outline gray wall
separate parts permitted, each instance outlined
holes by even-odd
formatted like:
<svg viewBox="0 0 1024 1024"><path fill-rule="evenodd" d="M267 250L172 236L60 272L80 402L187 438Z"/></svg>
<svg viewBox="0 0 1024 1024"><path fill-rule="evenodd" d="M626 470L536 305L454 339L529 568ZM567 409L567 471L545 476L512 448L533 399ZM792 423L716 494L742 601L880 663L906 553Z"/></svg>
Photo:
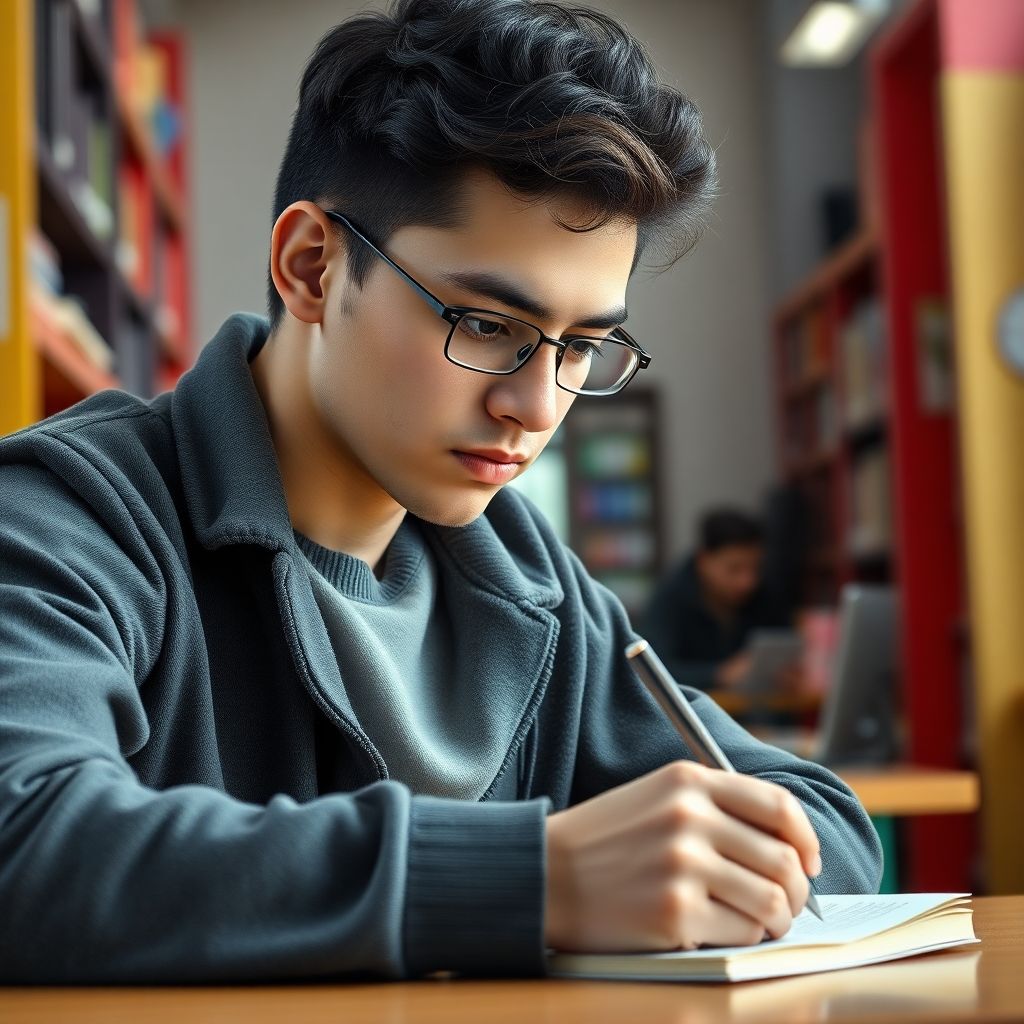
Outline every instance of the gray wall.
<svg viewBox="0 0 1024 1024"><path fill-rule="evenodd" d="M773 161L763 114L765 65L761 0L605 0L596 4L619 17L648 43L665 76L700 105L721 163L721 193L712 227L696 250L672 270L652 279L639 278L630 290L630 326L657 357L651 372L666 397L666 477L669 483L670 551L676 554L689 544L695 515L710 502L733 501L753 505L776 468L768 371L769 274L768 215ZM323 31L363 5L339 0L217 2L178 0L178 16L190 38L191 62L196 330L205 340L228 312L238 309L262 310L271 197L304 62Z"/></svg>
<svg viewBox="0 0 1024 1024"><path fill-rule="evenodd" d="M771 200L768 206L768 264L770 268L770 293L774 301L797 285L824 256L820 201L825 188L857 186L859 127L867 105L864 61L860 57L841 69L789 69L778 63L776 55L781 44L807 7L807 0L765 0L759 5L762 24L763 122L770 141L768 153Z"/></svg>

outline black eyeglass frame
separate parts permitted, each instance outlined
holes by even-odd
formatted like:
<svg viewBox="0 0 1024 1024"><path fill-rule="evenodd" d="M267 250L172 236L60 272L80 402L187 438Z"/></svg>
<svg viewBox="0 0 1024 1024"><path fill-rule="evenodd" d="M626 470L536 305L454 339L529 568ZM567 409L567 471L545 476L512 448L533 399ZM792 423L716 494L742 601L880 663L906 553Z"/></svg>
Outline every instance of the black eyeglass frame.
<svg viewBox="0 0 1024 1024"><path fill-rule="evenodd" d="M405 280L435 311L450 327L444 346L444 356L453 364L475 372L494 375L509 375L521 369L545 342L557 348L555 382L558 387L570 393L591 397L597 397L615 394L623 390L640 370L649 367L652 356L620 326L604 339L589 338L583 334L561 339L549 337L536 325L508 314L471 306L450 306L441 301L404 269L369 240L348 217L336 210L324 209L324 213L330 219L348 229ZM490 315L521 324L537 333L538 339L524 358L510 370L489 370L467 364L450 354L450 344L459 321L467 314ZM609 340L620 344L636 353L636 362L628 375L615 388L598 391L582 391L563 384L558 380L558 371L568 345L576 339L588 341Z"/></svg>

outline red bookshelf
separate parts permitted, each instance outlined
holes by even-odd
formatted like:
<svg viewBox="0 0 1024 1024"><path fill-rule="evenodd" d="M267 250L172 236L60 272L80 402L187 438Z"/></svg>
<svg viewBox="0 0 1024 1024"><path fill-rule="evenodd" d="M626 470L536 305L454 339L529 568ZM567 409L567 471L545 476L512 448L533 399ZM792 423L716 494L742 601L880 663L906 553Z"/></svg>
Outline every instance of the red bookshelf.
<svg viewBox="0 0 1024 1024"><path fill-rule="evenodd" d="M943 364L951 378L953 350L940 91L941 55L938 5L932 0L918 0L875 48L871 65L871 83L877 123L884 284L891 349L891 402L900 586L905 594L902 631L905 669L904 700L910 728L908 757L917 764L939 767L967 767L966 702L962 681L966 673L964 556L954 389L942 382ZM972 889L971 867L975 843L973 818L939 816L908 821L908 874L919 889L935 889L946 880Z"/></svg>
<svg viewBox="0 0 1024 1024"><path fill-rule="evenodd" d="M867 223L780 304L773 323L782 474L804 494L812 525L803 574L804 598L810 604L835 604L841 585L854 580L892 582L901 598L901 695L906 727L906 759L921 766L970 769L963 683L970 670L965 623L965 597L943 172L938 12L934 0L917 0L873 44L868 65L871 115L863 140L867 157L862 172L862 205ZM909 890L974 889L975 819L959 815L919 817L902 822L900 886Z"/></svg>

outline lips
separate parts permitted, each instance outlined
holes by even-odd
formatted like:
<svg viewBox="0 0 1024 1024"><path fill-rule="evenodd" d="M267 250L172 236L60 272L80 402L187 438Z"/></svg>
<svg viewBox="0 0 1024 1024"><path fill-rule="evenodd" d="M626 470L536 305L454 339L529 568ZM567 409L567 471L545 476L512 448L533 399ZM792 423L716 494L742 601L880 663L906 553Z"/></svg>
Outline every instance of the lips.
<svg viewBox="0 0 1024 1024"><path fill-rule="evenodd" d="M461 451L458 453L487 459L494 462L503 464L514 463L518 464L526 460L526 456L514 453L507 453L501 450L495 449L489 449L485 450L467 450Z"/></svg>
<svg viewBox="0 0 1024 1024"><path fill-rule="evenodd" d="M520 464L525 461L526 456L494 449L483 450L463 451L456 450L452 453L472 478L482 483L501 484L508 482L517 474Z"/></svg>

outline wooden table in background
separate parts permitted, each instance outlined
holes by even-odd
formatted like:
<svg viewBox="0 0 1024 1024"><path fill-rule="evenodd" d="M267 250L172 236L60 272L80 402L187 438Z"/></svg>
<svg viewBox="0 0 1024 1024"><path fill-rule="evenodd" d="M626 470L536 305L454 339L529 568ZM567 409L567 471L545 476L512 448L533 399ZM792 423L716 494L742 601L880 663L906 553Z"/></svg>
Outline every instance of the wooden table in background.
<svg viewBox="0 0 1024 1024"><path fill-rule="evenodd" d="M975 899L974 924L982 945L850 970L793 978L735 984L630 983L547 980L495 981L436 981L381 984L144 988L0 988L0 1019L6 1024L229 1024L280 1024L283 1020L311 1024L350 1024L375 1021L403 1024L715 1024L731 1020L793 1024L823 1021L853 1024L883 1020L896 1022L953 1021L1002 1022L1024 1020L1024 895Z"/></svg>
<svg viewBox="0 0 1024 1024"><path fill-rule="evenodd" d="M833 769L855 792L870 815L877 816L902 816L971 813L978 809L980 800L978 775L971 771L894 764ZM709 695L727 713L734 715L758 711L782 712L797 716L813 713L819 709L821 698L820 694L800 692L752 696L725 690L712 690ZM801 745L793 749L801 756L811 757L815 746L813 730L807 729L801 736ZM770 726L761 738L773 743ZM755 735L761 735L756 726L750 726Z"/></svg>
<svg viewBox="0 0 1024 1024"><path fill-rule="evenodd" d="M978 776L975 772L897 764L876 767L836 768L836 773L854 791L869 814L876 816L908 816L912 815L969 813L978 809L980 796Z"/></svg>

